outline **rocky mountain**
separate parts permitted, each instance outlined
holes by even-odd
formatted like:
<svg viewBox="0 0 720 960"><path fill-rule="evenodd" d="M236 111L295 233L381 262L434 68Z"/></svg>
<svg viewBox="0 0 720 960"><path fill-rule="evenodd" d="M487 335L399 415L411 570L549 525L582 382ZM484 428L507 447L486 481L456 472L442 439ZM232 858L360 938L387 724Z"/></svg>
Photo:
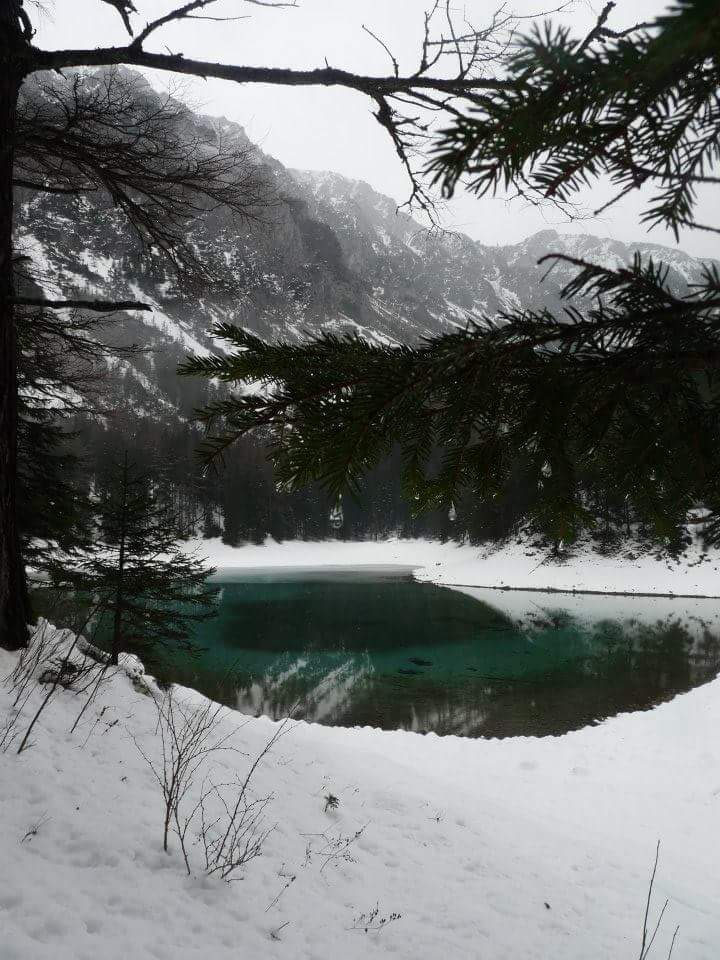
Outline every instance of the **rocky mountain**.
<svg viewBox="0 0 720 960"><path fill-rule="evenodd" d="M701 262L678 251L649 244L629 245L592 236L563 236L549 229L511 246L485 246L461 234L427 232L410 216L396 210L396 202L363 183L332 173L291 170L251 145L241 127L224 119L195 116L198 129L212 123L226 136L249 149L270 180L274 201L257 222L235 222L221 213L212 213L193 227L191 241L204 260L212 265L220 279L212 284L189 283L176 276L159 257L143 256L136 239L113 207L84 198L22 193L18 207L18 232L22 251L31 258L39 284L56 295L135 297L153 305L153 312L127 316L115 321L120 339L151 349L144 356L110 362L109 377L118 402L130 404L136 413L161 419L191 416L191 410L206 399L208 385L177 379L176 364L189 353L220 349L208 336L213 323L221 318L245 326L265 337L301 338L306 332L354 330L378 343L408 342L464 326L468 319L518 306L561 309L557 292L572 274L569 266L559 265L549 277L537 261L547 252L563 252L608 264L626 263L636 251L662 259L670 268L670 281L679 291L700 277Z"/></svg>
<svg viewBox="0 0 720 960"><path fill-rule="evenodd" d="M189 354L223 349L209 334L215 321L226 320L249 328L263 337L299 339L306 333L353 331L384 345L408 342L464 327L469 319L521 307L562 309L558 294L573 272L559 264L548 277L537 261L548 252L561 252L607 264L626 263L637 250L667 263L671 284L680 292L700 277L702 264L680 252L646 244L632 246L591 236L563 236L547 230L511 246L485 246L459 233L431 233L366 184L333 173L290 170L252 145L241 127L224 119L189 115L189 136L203 142L212 129L248 152L267 182L270 204L243 221L216 210L194 223L186 239L213 276L211 282L175 272L165 258L147 253L111 203L84 196L18 192L17 235L28 292L40 286L48 296L143 300L153 312L122 313L111 319L102 332L105 342L142 347L140 353L113 352L100 370L102 406L90 419L85 412L66 422L79 465L77 483L88 495L99 490L128 450L138 468L163 477L165 495L190 520L203 516L198 533L223 536L227 543L262 542L266 536L308 538L335 535L335 503L315 487L289 492L277 488L262 438L246 438L229 449L222 471L204 471L196 458L200 430L192 415L223 388L211 382L177 377L177 365ZM342 536L363 538L393 534L445 537L467 532L476 539L504 537L523 514L523 496L502 505L468 502L455 519L442 510L414 519L401 494L397 456L378 466L367 478L360 502L345 502ZM47 539L44 528L32 535Z"/></svg>

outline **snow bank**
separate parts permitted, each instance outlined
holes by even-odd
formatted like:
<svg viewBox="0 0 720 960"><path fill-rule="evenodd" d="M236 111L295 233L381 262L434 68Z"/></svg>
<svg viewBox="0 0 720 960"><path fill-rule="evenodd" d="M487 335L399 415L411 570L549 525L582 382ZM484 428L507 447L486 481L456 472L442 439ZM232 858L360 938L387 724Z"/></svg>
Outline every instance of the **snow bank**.
<svg viewBox="0 0 720 960"><path fill-rule="evenodd" d="M19 756L0 752L0 856L3 867L0 901L1 960L201 960L369 958L391 956L413 960L487 958L491 960L617 960L638 955L648 881L657 839L662 841L652 919L666 898L670 901L651 956L666 957L674 928L681 925L674 955L685 960L714 960L720 950L720 872L717 867L720 802L720 679L646 713L626 715L560 738L487 741L296 724L259 766L253 782L258 795L274 795L266 816L276 826L260 858L249 865L241 882L226 884L203 876L197 847L191 848L192 876L187 877L176 843L168 856L161 849L162 805L157 786L135 743L156 763L160 756L155 707L145 684L120 671L104 686L73 735L68 732L85 701L81 695L60 689L34 731L34 746ZM265 718L253 719L228 711L217 734L233 733L236 752L215 755L215 777L243 776L278 726ZM401 914L378 931L364 929L377 904L379 918ZM0 651L0 677L11 671L17 656ZM0 687L0 726L10 705L7 691ZM331 792L341 800L338 809L325 811L325 796ZM203 702L198 693L180 690L185 702ZM325 856L346 839L346 856ZM28 716L46 689L42 687L26 707Z"/></svg>
<svg viewBox="0 0 720 960"><path fill-rule="evenodd" d="M306 568L399 566L414 569L415 578L444 585L526 590L701 597L720 597L720 550L706 549L696 540L677 561L661 552L645 553L629 548L612 555L600 555L588 544L581 544L563 558L556 559L546 550L533 547L527 537L502 543L478 546L436 541L391 539L383 541L288 541L278 543L269 538L264 544L231 548L217 539L191 541L189 545L220 569L243 569L266 567Z"/></svg>
<svg viewBox="0 0 720 960"><path fill-rule="evenodd" d="M603 593L716 597L720 595L720 550L703 548L699 541L694 541L677 560L662 552L641 552L640 548L627 548L615 554L601 555L588 544L582 544L571 550L565 558L556 559L546 550L532 547L526 538L501 543L473 548L468 546L460 547L455 556L439 558L438 562L415 573L418 578L440 584L498 588Z"/></svg>
<svg viewBox="0 0 720 960"><path fill-rule="evenodd" d="M323 569L328 567L369 568L398 566L408 568L418 567L443 559L453 559L458 552L457 544L419 539L393 539L370 541L347 541L337 540L309 541L289 540L279 543L269 537L261 544L249 544L236 548L226 545L219 538L190 540L187 547L207 558L208 563L220 569L240 569L271 567Z"/></svg>

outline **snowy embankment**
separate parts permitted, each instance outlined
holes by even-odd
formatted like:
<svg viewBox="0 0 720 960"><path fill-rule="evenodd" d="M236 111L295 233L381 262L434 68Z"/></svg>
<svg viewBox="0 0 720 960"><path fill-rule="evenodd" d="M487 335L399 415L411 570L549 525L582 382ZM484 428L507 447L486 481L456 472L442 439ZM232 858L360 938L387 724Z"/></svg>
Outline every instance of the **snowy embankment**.
<svg viewBox="0 0 720 960"><path fill-rule="evenodd" d="M163 695L148 678L119 671L101 686L74 733L69 732L87 697L60 687L33 731L30 750L0 752L0 858L4 868L0 894L1 960L145 960L243 960L255 957L304 959L396 957L414 960L487 958L491 960L625 960L639 956L646 893L657 840L662 842L650 917L651 929L666 898L669 902L649 958L666 958L675 926L681 926L673 955L684 960L715 960L720 950L720 882L718 832L720 813L720 679L646 713L626 715L560 738L478 741L366 729L347 730L295 723L262 760L251 781L252 796L272 798L262 814L271 830L260 856L240 871L241 883L205 877L200 846L189 836L190 877L186 873L176 837L167 855L162 850L162 799L145 757L162 769L156 703ZM208 755L188 796L187 810L197 801L202 783L241 780L279 725L225 710L212 736L228 749ZM36 685L17 726L21 731L48 688ZM183 709L208 703L195 692L174 688ZM0 732L11 704L7 687L0 687ZM0 651L0 677L12 671L18 656ZM338 809L326 808L329 793L340 799Z"/></svg>
<svg viewBox="0 0 720 960"><path fill-rule="evenodd" d="M586 542L570 549L566 554L556 558L545 548L533 547L526 538L480 547L460 546L457 556L443 560L416 573L417 578L445 585L488 587L511 589L617 594L711 597L720 596L720 551L704 547L696 540L676 559L663 551L637 547L627 548L611 554L601 554Z"/></svg>
<svg viewBox="0 0 720 960"><path fill-rule="evenodd" d="M557 559L546 548L532 546L532 538L523 537L498 544L470 545L425 540L345 541L288 541L277 543L269 538L264 544L231 548L217 539L192 541L192 545L215 566L221 569L272 567L298 568L403 566L414 569L415 578L449 586L468 586L520 590L709 597L720 597L720 551L716 548L704 548L697 538L677 560L662 551L627 547L613 554L600 554L588 543L581 544Z"/></svg>
<svg viewBox="0 0 720 960"><path fill-rule="evenodd" d="M273 567L292 569L300 568L319 569L331 567L336 568L378 568L394 566L409 568L424 566L440 559L449 561L456 557L459 548L456 544L420 539L395 539L364 541L329 540L321 541L287 540L279 543L268 537L263 544L247 544L240 547L230 547L218 539L196 539L188 542L188 547L196 550L214 566L222 570Z"/></svg>

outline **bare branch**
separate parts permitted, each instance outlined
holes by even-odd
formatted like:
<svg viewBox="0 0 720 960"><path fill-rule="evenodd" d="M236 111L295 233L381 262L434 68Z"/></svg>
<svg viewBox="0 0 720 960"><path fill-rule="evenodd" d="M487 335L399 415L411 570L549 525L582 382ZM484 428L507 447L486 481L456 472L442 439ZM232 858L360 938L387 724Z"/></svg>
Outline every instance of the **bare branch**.
<svg viewBox="0 0 720 960"><path fill-rule="evenodd" d="M137 9L132 1L133 0L103 0L107 3L112 6L118 11L129 34L132 36L133 32L129 17L129 13L137 13Z"/></svg>
<svg viewBox="0 0 720 960"><path fill-rule="evenodd" d="M134 310L152 312L152 307L147 304L137 301L112 301L73 299L61 300L52 300L35 297L16 296L11 298L7 298L6 302L21 306L39 307L49 309L80 309L104 313L119 311Z"/></svg>
<svg viewBox="0 0 720 960"><path fill-rule="evenodd" d="M79 188L81 187L63 187L50 185L15 177L13 180L13 186L28 189L35 191L57 194L76 195L84 194L96 189L91 187Z"/></svg>
<svg viewBox="0 0 720 960"><path fill-rule="evenodd" d="M218 0L191 0L191 1L161 17L147 24L145 28L136 36L130 46L132 48L140 48L145 40L154 32L171 22L185 19L195 10L204 9Z"/></svg>
<svg viewBox="0 0 720 960"><path fill-rule="evenodd" d="M397 60L388 47L385 42L364 24L363 23L362 29L380 45L387 54L391 61L393 68L395 77L399 77L399 65Z"/></svg>
<svg viewBox="0 0 720 960"><path fill-rule="evenodd" d="M187 239L188 225L220 209L244 221L257 221L274 200L275 189L265 166L247 143L207 122L200 126L188 124L189 109L171 93L155 94L142 77L113 68L101 72L34 78L25 83L19 102L15 144L15 177L27 184L50 184L61 192L96 190L124 215L146 249L157 249L168 255L174 266L188 275L209 276Z"/></svg>
<svg viewBox="0 0 720 960"><path fill-rule="evenodd" d="M229 22L238 22L238 21L250 19L248 15L237 16L233 17L215 17L208 15L193 15L191 14L186 17L187 20L192 20L207 21L228 23Z"/></svg>
<svg viewBox="0 0 720 960"><path fill-rule="evenodd" d="M660 847L660 839L657 843L654 863L649 885L643 922L643 929L639 960L647 960L663 919L669 901L666 899L661 909L652 934L648 937L649 932L648 921L654 883L657 871ZM668 959L670 958L679 928L677 926L673 936Z"/></svg>
<svg viewBox="0 0 720 960"><path fill-rule="evenodd" d="M451 7L451 0L446 0L445 9L445 14L454 50L458 60L458 75L463 78L466 74L466 67L465 60L461 46L455 31Z"/></svg>
<svg viewBox="0 0 720 960"><path fill-rule="evenodd" d="M145 40L154 32L171 22L193 19L199 19L228 22L246 19L245 17L224 17L200 16L194 15L193 11L204 9L218 0L190 0L190 1L161 17L147 24L145 28L137 36L131 44L131 48L140 48ZM276 2L257 0L244 0L244 2L260 6L273 8L288 7L297 7L296 2Z"/></svg>
<svg viewBox="0 0 720 960"><path fill-rule="evenodd" d="M23 35L27 40L31 40L35 32L26 11L20 6L17 11L21 24Z"/></svg>
<svg viewBox="0 0 720 960"><path fill-rule="evenodd" d="M643 21L621 31L617 31L607 27L607 21L616 4L613 0L608 1L599 15L595 24L575 50L576 55L582 53L589 48L595 40L606 38L619 39L633 34L642 29L653 26L650 21Z"/></svg>
<svg viewBox="0 0 720 960"><path fill-rule="evenodd" d="M142 44L164 25L202 18L218 0L188 0L147 25L128 46L50 51L30 47L19 55L26 57L26 70L61 70L67 67L127 65L195 77L223 79L242 84L248 83L290 86L338 86L364 94L378 106L375 117L389 135L412 184L409 205L417 205L428 215L436 205L423 181L427 173L417 158L435 136L433 125L445 112L456 119L467 115L468 108L486 108L488 93L517 88L517 81L490 75L489 65L501 64L521 18L510 13L503 2L490 16L488 24L480 30L467 21L457 20L450 0L433 0L431 9L425 12L420 64L416 72L402 74L399 59L384 40L364 24L362 29L380 46L391 62L391 75L375 76L329 67L307 70L219 63L187 58L181 54L146 51ZM294 7L297 3L277 0L242 0L248 4L264 7ZM452 58L451 76L435 76L434 66L447 63ZM214 8L209 19L225 20ZM120 192L121 205L127 205L127 194Z"/></svg>
<svg viewBox="0 0 720 960"><path fill-rule="evenodd" d="M431 23L439 5L439 0L435 0L434 5L431 10L425 12L424 17L424 31L420 64L417 73L419 75L423 74L435 64L439 58L440 54L438 51L431 60L428 53L433 42L431 38Z"/></svg>
<svg viewBox="0 0 720 960"><path fill-rule="evenodd" d="M608 17L616 5L614 0L610 0L605 5L598 17L596 23L576 49L576 55L584 52L598 37L602 36Z"/></svg>
<svg viewBox="0 0 720 960"><path fill-rule="evenodd" d="M33 48L17 56L25 56L28 72L39 70L58 70L75 66L98 66L125 65L142 67L204 78L217 78L239 83L260 83L285 86L341 86L372 96L376 94L389 95L421 89L437 90L456 96L464 96L478 90L499 90L511 87L510 81L490 78L436 78L425 76L377 77L359 74L335 68L320 68L313 70L297 70L286 68L241 66L186 58L180 54L160 54L126 46L88 49L44 50Z"/></svg>

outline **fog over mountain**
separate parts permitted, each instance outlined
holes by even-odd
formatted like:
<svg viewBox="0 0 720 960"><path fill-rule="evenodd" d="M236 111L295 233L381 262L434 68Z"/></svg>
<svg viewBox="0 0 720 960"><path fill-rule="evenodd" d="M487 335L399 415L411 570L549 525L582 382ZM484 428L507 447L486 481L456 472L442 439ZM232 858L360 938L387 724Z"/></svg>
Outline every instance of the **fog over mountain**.
<svg viewBox="0 0 720 960"><path fill-rule="evenodd" d="M650 244L629 245L595 236L562 235L548 229L512 246L485 246L459 233L431 233L366 184L329 172L289 170L251 145L242 127L224 120L195 116L194 125L219 124L224 135L252 150L254 159L268 171L274 203L259 213L261 223L235 223L223 214L213 213L195 225L190 239L219 277L217 283L196 285L179 279L161 257L143 257L137 240L111 206L100 206L91 199L43 194L21 195L18 211L20 240L46 290L86 296L135 297L153 305L153 313L138 313L117 321L120 339L153 349L130 363L120 359L109 371L117 399L130 401L140 413L158 417L180 414L187 418L206 387L175 377L176 364L190 352L220 349L208 335L214 322L222 319L243 325L264 337L301 338L305 333L354 331L380 343L408 342L464 326L470 319L517 307L562 309L558 293L573 271L564 263L549 273L537 260L553 251L612 265L629 261L636 251L663 260L670 268L669 280L679 291L700 277L701 262L676 250Z"/></svg>

